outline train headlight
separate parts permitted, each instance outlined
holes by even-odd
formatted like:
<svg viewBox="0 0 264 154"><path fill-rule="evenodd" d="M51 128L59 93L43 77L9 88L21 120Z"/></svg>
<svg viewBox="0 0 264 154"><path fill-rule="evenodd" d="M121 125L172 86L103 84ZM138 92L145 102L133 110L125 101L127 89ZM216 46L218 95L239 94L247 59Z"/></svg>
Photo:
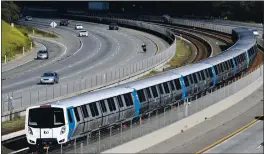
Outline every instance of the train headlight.
<svg viewBox="0 0 264 154"><path fill-rule="evenodd" d="M67 127L63 126L60 133L61 135L65 133L66 128Z"/></svg>
<svg viewBox="0 0 264 154"><path fill-rule="evenodd" d="M29 127L28 128L28 133L31 135L33 135L32 129Z"/></svg>

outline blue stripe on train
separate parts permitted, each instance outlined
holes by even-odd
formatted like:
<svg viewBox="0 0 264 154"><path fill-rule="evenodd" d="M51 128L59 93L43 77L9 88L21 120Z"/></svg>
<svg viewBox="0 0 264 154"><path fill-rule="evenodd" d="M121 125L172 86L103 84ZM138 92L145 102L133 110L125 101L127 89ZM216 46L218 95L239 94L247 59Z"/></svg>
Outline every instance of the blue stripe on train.
<svg viewBox="0 0 264 154"><path fill-rule="evenodd" d="M134 115L135 117L139 116L140 104L140 102L137 96L137 93L135 88L133 88L132 94L134 103L135 111Z"/></svg>
<svg viewBox="0 0 264 154"><path fill-rule="evenodd" d="M69 129L68 136L68 140L70 140L70 138L72 135L74 131L75 127L75 120L73 116L73 109L72 111L73 107L73 106L69 107L68 106L67 111L68 123ZM72 122L70 123L68 112L68 109L70 111L70 115L72 118Z"/></svg>
<svg viewBox="0 0 264 154"><path fill-rule="evenodd" d="M212 64L211 68L213 75L213 85L217 84L216 83L216 73L214 68Z"/></svg>
<svg viewBox="0 0 264 154"><path fill-rule="evenodd" d="M245 54L247 62L247 69L249 66L249 58L248 51L246 51Z"/></svg>
<svg viewBox="0 0 264 154"><path fill-rule="evenodd" d="M236 65L234 57L233 56L232 60L234 67L234 77L236 74Z"/></svg>
<svg viewBox="0 0 264 154"><path fill-rule="evenodd" d="M182 89L182 99L183 101L186 95L186 90L183 78L182 74L179 79Z"/></svg>

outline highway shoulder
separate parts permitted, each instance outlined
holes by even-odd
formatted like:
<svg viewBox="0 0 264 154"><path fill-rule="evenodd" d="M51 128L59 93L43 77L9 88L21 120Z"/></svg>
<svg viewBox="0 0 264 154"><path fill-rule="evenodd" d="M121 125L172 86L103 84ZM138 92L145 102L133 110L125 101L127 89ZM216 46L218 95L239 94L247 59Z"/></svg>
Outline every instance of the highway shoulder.
<svg viewBox="0 0 264 154"><path fill-rule="evenodd" d="M138 153L193 153L197 152L207 146L228 135L251 121L256 117L263 114L263 87L260 87L252 94L233 106L222 112L202 123L194 127L189 129L184 132L173 137L161 143L144 150Z"/></svg>

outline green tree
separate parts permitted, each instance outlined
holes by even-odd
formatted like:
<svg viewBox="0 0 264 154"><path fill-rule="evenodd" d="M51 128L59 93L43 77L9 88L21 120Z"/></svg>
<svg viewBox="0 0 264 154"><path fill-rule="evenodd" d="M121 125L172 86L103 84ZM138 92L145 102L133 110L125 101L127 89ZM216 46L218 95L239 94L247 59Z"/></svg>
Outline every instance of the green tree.
<svg viewBox="0 0 264 154"><path fill-rule="evenodd" d="M11 1L5 1L1 2L2 4L2 9L1 7L2 15L2 19L7 22L9 22L7 23L13 22L19 19L20 12L20 8L13 2Z"/></svg>

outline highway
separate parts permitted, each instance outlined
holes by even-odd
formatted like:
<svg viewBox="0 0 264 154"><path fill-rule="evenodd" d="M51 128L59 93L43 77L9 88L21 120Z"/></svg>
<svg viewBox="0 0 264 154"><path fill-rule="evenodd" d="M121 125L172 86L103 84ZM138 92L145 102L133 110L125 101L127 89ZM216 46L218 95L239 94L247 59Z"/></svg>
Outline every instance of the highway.
<svg viewBox="0 0 264 154"><path fill-rule="evenodd" d="M42 85L37 85L41 74L47 71L55 71L59 73L60 77L60 83L64 83L74 81L78 78L91 75L105 71L105 70L114 69L121 66L125 66L136 61L144 59L157 53L157 51L161 52L168 47L168 43L161 39L153 35L124 28L121 28L117 31L112 31L108 30L108 25L103 25L80 22L89 33L89 37L77 37L78 31L74 30L74 26L78 22L70 21L70 25L66 27L62 27L58 26L55 31L60 38L52 39L47 38L45 39L36 38L36 40L42 42L51 53L51 57L48 61L42 60L35 60L24 65L2 73L2 77L6 79L2 81L2 90L4 94L13 91L23 91L30 88L33 91L38 88L43 87ZM59 19L55 20L34 18L33 20L28 22L20 21L21 23L30 25L42 29L51 31L49 24L53 21L59 23ZM147 46L148 53L141 52L141 44L144 42Z"/></svg>
<svg viewBox="0 0 264 154"><path fill-rule="evenodd" d="M263 87L261 87L253 93L238 103L234 105L204 122L187 130L180 134L173 136L169 139L161 143L141 151L140 153L195 153L203 149L230 134L253 120L257 117L263 114ZM243 150L239 151L243 153ZM239 153L238 152L233 153Z"/></svg>
<svg viewBox="0 0 264 154"><path fill-rule="evenodd" d="M250 126L241 132L232 137L233 138L228 139L217 145L211 149L210 149L203 153L242 153L240 152L247 153L263 153L263 121L259 121L254 124Z"/></svg>

